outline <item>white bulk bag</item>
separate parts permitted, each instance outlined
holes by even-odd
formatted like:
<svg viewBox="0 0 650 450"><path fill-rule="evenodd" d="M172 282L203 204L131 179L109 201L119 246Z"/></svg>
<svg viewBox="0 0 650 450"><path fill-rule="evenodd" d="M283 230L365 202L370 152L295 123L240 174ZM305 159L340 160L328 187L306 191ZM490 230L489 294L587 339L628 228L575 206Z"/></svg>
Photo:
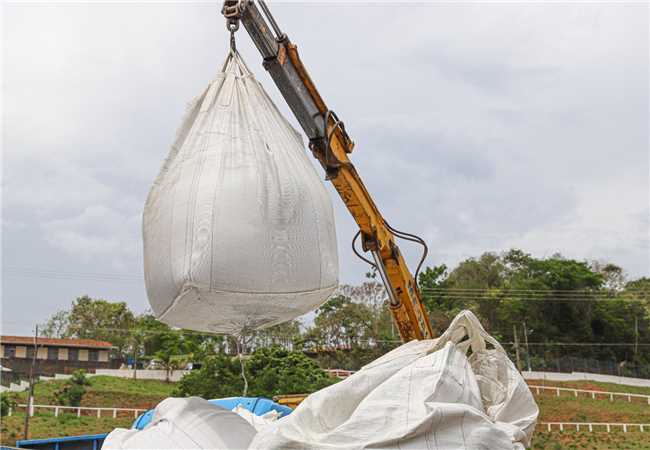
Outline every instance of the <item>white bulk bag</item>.
<svg viewBox="0 0 650 450"><path fill-rule="evenodd" d="M338 281L338 261L333 213L330 197L304 149L300 135L285 119L236 53L231 52L221 71L202 94L191 103L169 154L149 194L143 214L144 268L148 298L155 315L166 324L202 331L234 333L242 329L270 326L296 317L318 307L336 288Z"/></svg>
<svg viewBox="0 0 650 450"><path fill-rule="evenodd" d="M232 411L236 413L250 424L257 431L258 431L277 421L280 417L279 413L275 410L271 410L267 412L262 415L257 415L247 409L242 405L237 405Z"/></svg>
<svg viewBox="0 0 650 450"><path fill-rule="evenodd" d="M439 339L409 342L381 357L344 380L307 397L292 414L259 430L248 450L278 450L290 448L342 450L347 449L408 449L453 450L459 449L508 450L522 449L529 444L539 411L525 382L499 344L487 334L471 311L463 311L456 317L447 331ZM494 347L488 350L486 343Z"/></svg>
<svg viewBox="0 0 650 450"><path fill-rule="evenodd" d="M197 397L187 398L167 398L156 406L151 422L143 430L131 429L116 429L109 433L102 446L102 450L183 450L198 449L213 450L222 449L243 450L247 448L256 432L255 428L237 413L212 404L205 400Z"/></svg>

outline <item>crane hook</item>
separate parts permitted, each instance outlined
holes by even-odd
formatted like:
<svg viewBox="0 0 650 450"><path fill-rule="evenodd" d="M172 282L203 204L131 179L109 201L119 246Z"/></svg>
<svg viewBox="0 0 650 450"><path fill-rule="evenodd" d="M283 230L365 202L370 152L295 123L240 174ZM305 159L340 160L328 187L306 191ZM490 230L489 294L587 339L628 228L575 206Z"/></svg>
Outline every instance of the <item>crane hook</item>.
<svg viewBox="0 0 650 450"><path fill-rule="evenodd" d="M223 6L221 11L225 18L227 19L226 26L230 33L230 46L232 51L236 53L235 32L239 29L239 25L240 15L241 11L240 0L224 0Z"/></svg>

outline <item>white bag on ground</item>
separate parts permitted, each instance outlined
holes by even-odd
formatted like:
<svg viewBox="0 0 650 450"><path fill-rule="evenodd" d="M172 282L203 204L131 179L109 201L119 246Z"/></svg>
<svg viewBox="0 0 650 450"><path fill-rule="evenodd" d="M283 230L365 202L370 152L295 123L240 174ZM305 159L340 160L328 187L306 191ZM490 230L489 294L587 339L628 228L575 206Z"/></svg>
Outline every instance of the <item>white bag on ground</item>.
<svg viewBox="0 0 650 450"><path fill-rule="evenodd" d="M279 418L279 413L274 410L269 411L259 416L250 411L243 406L239 405L232 410L234 412L244 419L258 431L277 421Z"/></svg>
<svg viewBox="0 0 650 450"><path fill-rule="evenodd" d="M251 443L250 450L264 450L293 448L310 449L429 449L441 450L474 449L496 450L503 449L522 449L529 444L539 411L525 382L498 343L486 333L474 315L467 310L456 317L447 331L439 339L409 342L369 364L345 380L311 395L289 416L260 430ZM465 356L471 347L472 355ZM494 347L488 350L486 343Z"/></svg>
<svg viewBox="0 0 650 450"><path fill-rule="evenodd" d="M244 419L236 413L212 404L205 400L197 397L188 398L169 398L164 400L156 406L151 422L143 430L129 429L116 429L107 435L101 450L177 450L202 449L219 450L223 449L234 450L247 448L257 431Z"/></svg>
<svg viewBox="0 0 650 450"><path fill-rule="evenodd" d="M148 299L157 317L166 324L204 331L234 333L245 327L254 328L269 326L294 318L318 307L336 288L338 281L337 247L331 199L304 149L301 137L280 113L237 54L230 52L222 70L203 93L191 103L169 154L149 194L143 214L144 268Z"/></svg>

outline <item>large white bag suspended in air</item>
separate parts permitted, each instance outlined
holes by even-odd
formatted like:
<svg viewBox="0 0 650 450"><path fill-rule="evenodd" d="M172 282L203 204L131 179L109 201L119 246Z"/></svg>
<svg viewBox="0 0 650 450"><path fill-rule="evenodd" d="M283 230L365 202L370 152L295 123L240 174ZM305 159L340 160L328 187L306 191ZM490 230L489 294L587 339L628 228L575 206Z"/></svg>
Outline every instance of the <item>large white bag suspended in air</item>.
<svg viewBox="0 0 650 450"><path fill-rule="evenodd" d="M202 94L191 103L166 161L149 194L143 214L144 268L148 299L157 317L167 324L202 331L235 333L244 328L257 328L274 325L306 313L323 303L338 284L338 261L333 213L330 197L306 153L300 135L285 119L236 53L231 52L221 71Z"/></svg>
<svg viewBox="0 0 650 450"><path fill-rule="evenodd" d="M454 320L446 332L439 339L408 342L374 361L346 379L307 397L292 414L259 430L248 450L318 449L341 450L382 449L455 450L459 449L484 450L522 450L530 444L539 410L527 385L498 342L488 335L472 312L463 311Z"/></svg>

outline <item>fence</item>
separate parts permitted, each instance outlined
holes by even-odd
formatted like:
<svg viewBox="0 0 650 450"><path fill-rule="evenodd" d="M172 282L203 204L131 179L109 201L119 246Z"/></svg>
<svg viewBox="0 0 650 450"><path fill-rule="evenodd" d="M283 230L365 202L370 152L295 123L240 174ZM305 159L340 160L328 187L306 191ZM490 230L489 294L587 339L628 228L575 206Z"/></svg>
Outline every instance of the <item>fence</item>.
<svg viewBox="0 0 650 450"><path fill-rule="evenodd" d="M80 417L82 412L87 411L92 412L98 418L102 418L101 411L107 411L111 412L113 418L117 418L120 412L125 412L132 413L134 419L147 410L146 409L126 408L98 407L83 407L71 406L49 405L45 405L33 404L29 411L29 415L33 416L36 409L49 409L54 410L54 416L58 418L60 412L64 412L67 410L71 410L75 412L78 418ZM24 404L18 404L17 407L27 409L28 405ZM12 415L13 411L10 409L7 415Z"/></svg>
<svg viewBox="0 0 650 450"><path fill-rule="evenodd" d="M173 370L168 373L164 370L141 369L136 371L135 375L137 379L158 380L164 381L168 380L172 382L178 382L185 374L189 372L188 370ZM131 369L97 369L94 375L97 376L103 375L108 376L112 376L124 378L134 378L134 371Z"/></svg>
<svg viewBox="0 0 650 450"><path fill-rule="evenodd" d="M567 355L559 357L548 357L534 356L532 348L530 357L529 359L524 348L522 351L520 343L520 349L522 368L530 367L533 371L556 372L567 373L578 372L627 377L642 378L650 381L650 364L638 364L628 361L622 361L615 359L603 359L578 357ZM508 352L512 361L515 361L515 357L514 348L509 347Z"/></svg>
<svg viewBox="0 0 650 450"><path fill-rule="evenodd" d="M605 431L609 433L613 429L620 428L624 432L633 431L635 428L642 432L646 432L646 430L650 430L650 424L618 423L591 423L583 422L585 423L571 422L542 422L537 424L538 429L540 427L546 428L546 431L552 431L554 427L560 431L565 431L565 428L575 428L576 431L583 431L587 430L591 432L596 431Z"/></svg>
<svg viewBox="0 0 650 450"><path fill-rule="evenodd" d="M611 383L631 386L644 387L650 387L650 380L646 379L627 377L615 376L598 374L581 372L561 373L554 372L522 371L521 373L525 380L569 381L591 381Z"/></svg>
<svg viewBox="0 0 650 450"><path fill-rule="evenodd" d="M559 397L561 392L571 392L576 398L581 393L590 395L592 399L596 399L599 396L609 397L610 401L613 401L615 397L623 397L627 398L628 402L632 402L632 398L639 398L646 402L650 406L650 395L637 394L618 392L612 392L588 390L550 386L528 385L530 389L535 391L538 396L542 390L548 390L556 392L556 396Z"/></svg>

